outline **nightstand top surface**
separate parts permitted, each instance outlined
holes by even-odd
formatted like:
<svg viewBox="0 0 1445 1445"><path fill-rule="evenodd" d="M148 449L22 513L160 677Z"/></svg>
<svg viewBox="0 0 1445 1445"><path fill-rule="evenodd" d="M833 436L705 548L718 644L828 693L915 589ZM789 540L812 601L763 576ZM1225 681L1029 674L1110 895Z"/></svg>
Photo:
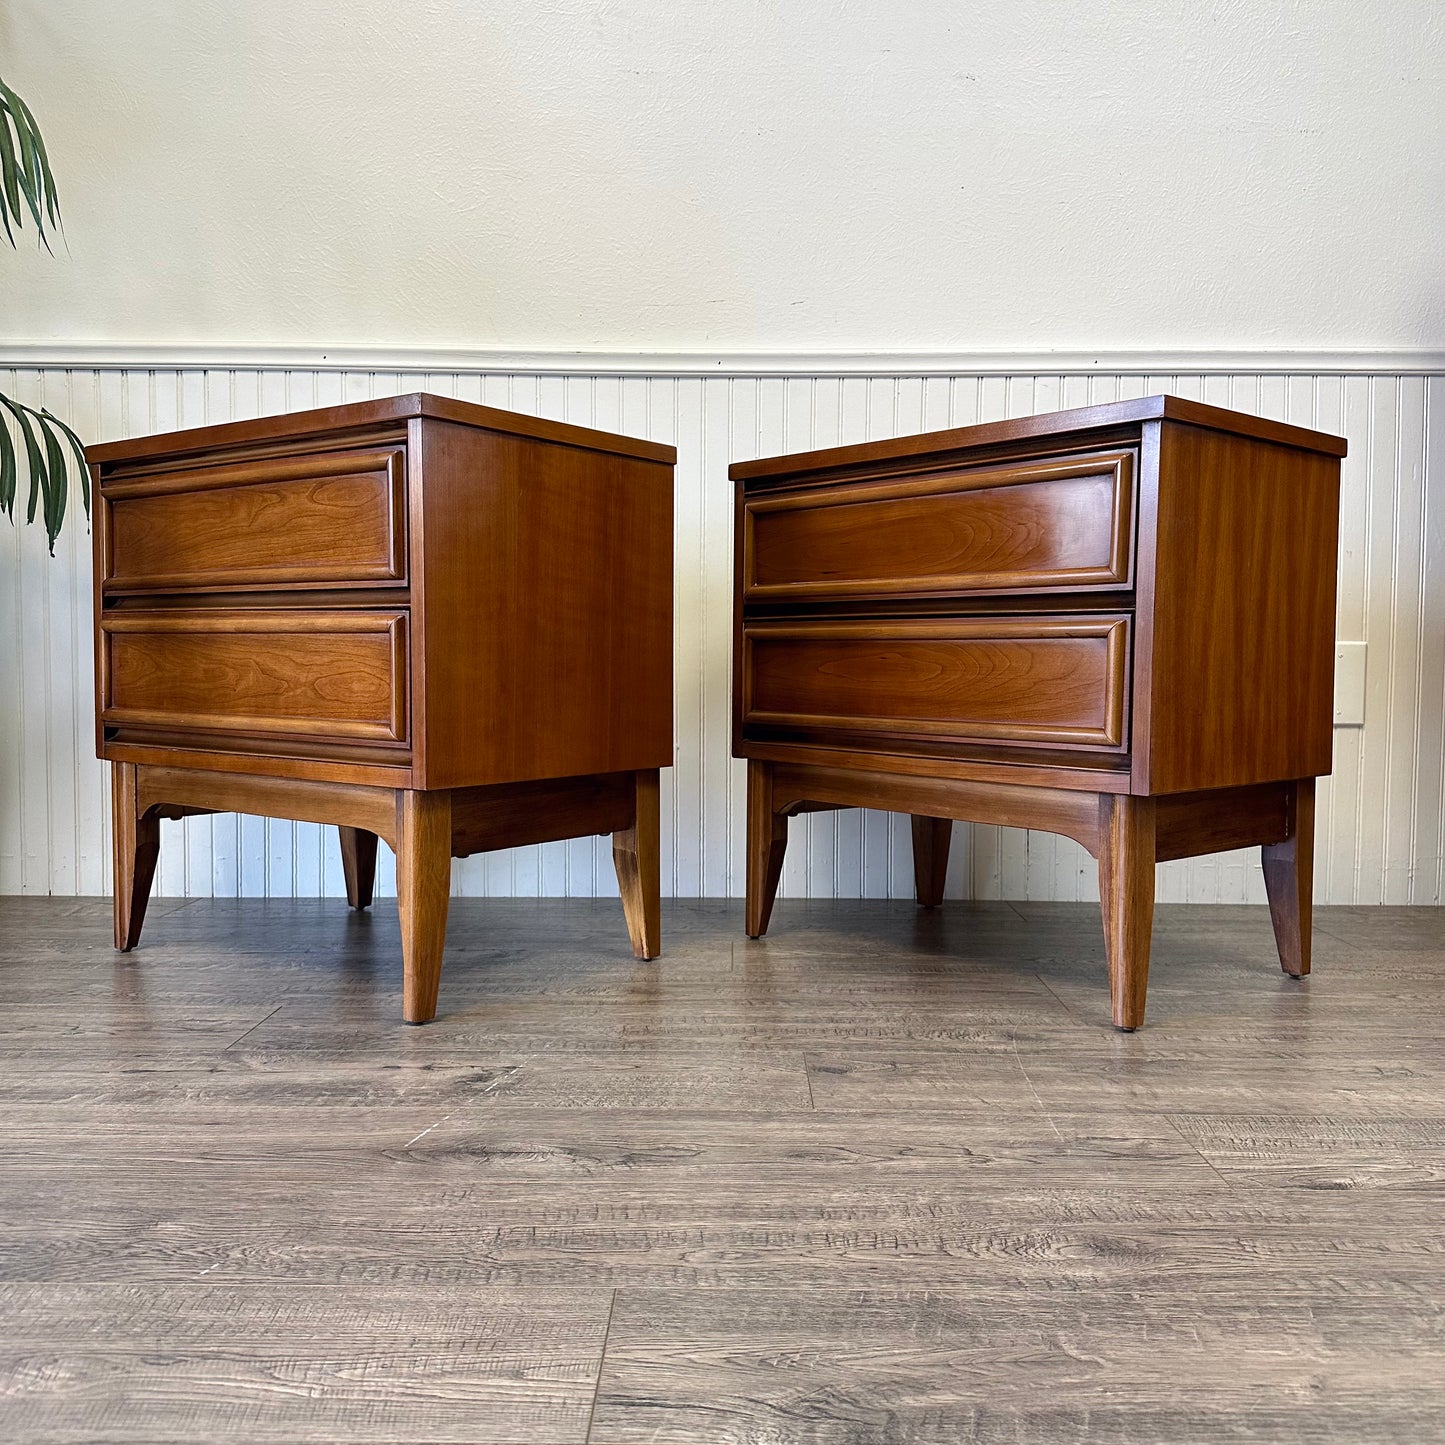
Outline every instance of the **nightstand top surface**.
<svg viewBox="0 0 1445 1445"><path fill-rule="evenodd" d="M746 481L885 462L1045 438L1101 432L1148 421L1168 419L1335 456L1346 455L1347 441L1337 436L1168 395L1153 396L974 425L954 429L736 463L730 468L730 478Z"/></svg>
<svg viewBox="0 0 1445 1445"><path fill-rule="evenodd" d="M332 434L407 422L414 418L430 418L496 432L668 464L676 461L676 450L671 446L421 392L407 394L97 444L86 448L87 461L98 464L181 455L250 444Z"/></svg>

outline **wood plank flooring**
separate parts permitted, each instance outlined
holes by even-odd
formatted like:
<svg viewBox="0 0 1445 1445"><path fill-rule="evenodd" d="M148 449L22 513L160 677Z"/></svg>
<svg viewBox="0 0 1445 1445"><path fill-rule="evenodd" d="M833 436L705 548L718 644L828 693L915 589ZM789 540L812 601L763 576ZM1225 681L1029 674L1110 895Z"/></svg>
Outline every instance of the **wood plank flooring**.
<svg viewBox="0 0 1445 1445"><path fill-rule="evenodd" d="M1445 1439L1445 914L1437 910L1320 910L1313 977L1301 984L1280 974L1264 908L1161 907L1146 1029L1129 1037L1110 1029L1098 911L1085 906L781 902L767 940L745 941L737 903L665 904L663 959L635 962L616 902L454 901L438 1021L403 1027L395 904L358 917L336 902L158 902L136 954L114 955L106 902L0 899L0 1440L18 1442L345 1442L593 1445L954 1445L958 1442L1417 1442Z"/></svg>

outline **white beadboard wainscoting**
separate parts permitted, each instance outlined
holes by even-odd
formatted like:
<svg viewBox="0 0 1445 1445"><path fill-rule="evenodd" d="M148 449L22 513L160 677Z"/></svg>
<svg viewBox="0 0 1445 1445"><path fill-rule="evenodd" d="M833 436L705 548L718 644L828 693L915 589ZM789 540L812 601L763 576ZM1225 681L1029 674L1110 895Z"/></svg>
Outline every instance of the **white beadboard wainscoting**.
<svg viewBox="0 0 1445 1445"><path fill-rule="evenodd" d="M677 445L675 766L663 781L663 893L682 896L740 895L743 886L744 770L729 754L732 528L728 462L1164 392L1346 434L1337 637L1368 643L1364 726L1336 728L1334 777L1322 781L1318 809L1317 898L1330 903L1436 904L1441 901L1445 683L1445 375L1431 358L1221 357L1018 358L1016 369L967 357L947 365L919 358L796 358L771 364L727 358L445 357L156 353L152 356L60 347L11 349L0 389L68 419L88 441L110 439L423 389ZM49 559L40 526L0 528L0 893L98 894L108 890L108 787L93 747L90 536L77 510ZM334 829L221 815L164 824L158 891L165 895L339 895L344 890ZM795 820L782 889L787 897L911 896L912 881L907 820L854 811ZM1077 900L1097 897L1094 863L1075 843L1048 834L958 825L950 871L950 897ZM616 893L607 841L582 840L471 858L454 865L454 892L467 895L595 895ZM1160 901L1263 902L1257 851L1167 863L1159 875ZM378 886L390 893L394 879L387 856Z"/></svg>

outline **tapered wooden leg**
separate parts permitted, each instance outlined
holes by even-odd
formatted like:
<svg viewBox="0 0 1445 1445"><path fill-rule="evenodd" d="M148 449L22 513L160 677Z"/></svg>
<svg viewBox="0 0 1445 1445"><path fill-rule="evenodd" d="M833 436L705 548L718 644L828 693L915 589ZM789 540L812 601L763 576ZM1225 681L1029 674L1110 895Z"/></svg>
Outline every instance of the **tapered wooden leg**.
<svg viewBox="0 0 1445 1445"><path fill-rule="evenodd" d="M1108 794L1101 796L1099 871L1101 902L1110 981L1113 1023L1120 1030L1136 1030L1144 1020L1153 917L1156 857L1155 806L1152 799Z"/></svg>
<svg viewBox="0 0 1445 1445"><path fill-rule="evenodd" d="M654 769L636 772L636 811L633 826L612 835L614 864L631 943L635 956L643 960L656 958L660 953L660 844L659 771Z"/></svg>
<svg viewBox="0 0 1445 1445"><path fill-rule="evenodd" d="M407 1023L421 1024L435 1016L444 947L451 877L452 810L449 792L399 790L397 796L397 887L404 969L403 1016Z"/></svg>
<svg viewBox="0 0 1445 1445"><path fill-rule="evenodd" d="M128 763L111 764L112 798L114 947L120 951L130 951L138 944L158 859L159 843L159 816L153 811L145 816L138 816L137 765Z"/></svg>
<svg viewBox="0 0 1445 1445"><path fill-rule="evenodd" d="M1311 965L1311 939L1313 878L1315 778L1296 780L1290 802L1290 836L1283 842L1262 847L1263 872L1282 971L1298 979L1309 974Z"/></svg>
<svg viewBox="0 0 1445 1445"><path fill-rule="evenodd" d="M951 819L912 814L912 840L917 902L922 906L930 908L940 906L943 898L953 823Z"/></svg>
<svg viewBox="0 0 1445 1445"><path fill-rule="evenodd" d="M748 760L745 932L749 938L759 938L767 929L782 871L788 835L788 817L773 810L772 764Z"/></svg>
<svg viewBox="0 0 1445 1445"><path fill-rule="evenodd" d="M338 832L348 905L356 910L369 907L373 901L378 839L376 834L363 830L340 825Z"/></svg>

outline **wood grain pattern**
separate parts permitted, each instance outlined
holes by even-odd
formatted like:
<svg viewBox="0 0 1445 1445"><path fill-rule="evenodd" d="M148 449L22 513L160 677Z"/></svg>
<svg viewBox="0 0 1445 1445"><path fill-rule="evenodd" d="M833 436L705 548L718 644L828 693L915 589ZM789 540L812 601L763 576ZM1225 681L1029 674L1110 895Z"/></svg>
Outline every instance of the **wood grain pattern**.
<svg viewBox="0 0 1445 1445"><path fill-rule="evenodd" d="M660 903L660 793L658 771L654 769L636 772L633 781L632 816L630 826L613 832L613 859L634 956L643 960L655 959L661 952Z"/></svg>
<svg viewBox="0 0 1445 1445"><path fill-rule="evenodd" d="M1153 921L1156 854L1154 799L1115 795L1100 799L1099 882L1114 1027L1132 1032L1143 1024L1148 980Z"/></svg>
<svg viewBox="0 0 1445 1445"><path fill-rule="evenodd" d="M116 761L126 761L166 770L192 769L239 776L336 784L339 775L356 786L393 788L411 785L410 749L386 749L370 743L355 747L304 742L312 757L277 756L272 750L276 741L262 742L233 735L222 738L200 734L187 736L168 731L151 734L136 728L136 742L118 738L107 742L105 756Z"/></svg>
<svg viewBox="0 0 1445 1445"><path fill-rule="evenodd" d="M1285 973L1297 978L1309 975L1311 963L1311 924L1314 870L1314 820L1315 780L1309 777L1290 784L1287 809L1288 833L1282 841L1266 843L1262 850L1264 876L1281 965Z"/></svg>
<svg viewBox="0 0 1445 1445"><path fill-rule="evenodd" d="M1286 840L1289 833L1290 797L1291 783L1274 783L1185 794L1167 794L1156 798L1156 859L1160 861L1234 849L1252 844L1268 845Z"/></svg>
<svg viewBox="0 0 1445 1445"><path fill-rule="evenodd" d="M749 481L859 468L873 464L903 461L915 466L920 458L947 458L951 452L977 453L996 446L1043 441L1044 446L1114 428L1127 429L1141 423L1166 418L1241 437L1270 441L1335 457L1345 456L1346 444L1340 437L1175 396L1155 395L1032 416L1023 416L940 431L732 464L730 478Z"/></svg>
<svg viewBox="0 0 1445 1445"><path fill-rule="evenodd" d="M103 487L103 503L108 515L107 592L264 586L327 586L351 582L403 582L406 575L404 451L393 448L382 451L325 454L129 479Z"/></svg>
<svg viewBox="0 0 1445 1445"><path fill-rule="evenodd" d="M248 813L365 829L383 837L395 848L398 837L393 789L299 779L276 779L185 767L169 768L148 766L137 768L137 789L142 809L174 804L203 811Z"/></svg>
<svg viewBox="0 0 1445 1445"><path fill-rule="evenodd" d="M373 900L378 838L374 832L341 825L338 830L347 899L350 907L360 910L369 907Z"/></svg>
<svg viewBox="0 0 1445 1445"><path fill-rule="evenodd" d="M672 764L672 470L667 464L565 447L541 447L516 437L457 424L415 422L410 446L416 690L425 701L418 718L415 770L422 786L452 788L663 767Z"/></svg>
<svg viewBox="0 0 1445 1445"><path fill-rule="evenodd" d="M136 766L117 762L111 766L112 798L114 943L117 950L124 952L135 948L142 930L159 855L159 817L154 811L143 806L138 797Z"/></svg>
<svg viewBox="0 0 1445 1445"><path fill-rule="evenodd" d="M783 900L764 943L737 942L737 903L668 903L669 966L639 965L616 929L616 901L457 900L450 915L449 1010L425 1030L397 1030L396 912L384 901L360 918L338 900L209 900L153 906L145 951L116 959L107 900L1 899L0 910L0 1427L6 1440L495 1442L951 1442L1366 1441L1382 1445L1429 1440L1445 1409L1445 1338L1437 1279L1445 1153L1445 1058L1437 1023L1445 992L1438 910L1319 909L1315 978L1300 985L1258 964L1271 932L1266 908L1160 907L1148 1031L1116 1035L1097 980L1105 962L1091 905L977 904L921 912L911 903Z"/></svg>
<svg viewBox="0 0 1445 1445"><path fill-rule="evenodd" d="M100 626L104 649L101 720L107 728L175 729L191 733L243 732L404 743L408 737L406 612L376 610L345 612L239 610L177 611L107 613Z"/></svg>
<svg viewBox="0 0 1445 1445"><path fill-rule="evenodd" d="M931 908L940 906L943 900L953 823L951 819L914 814L910 816L917 901L921 906Z"/></svg>
<svg viewBox="0 0 1445 1445"><path fill-rule="evenodd" d="M636 812L636 777L628 772L452 790L452 856L463 857L479 852L582 836L611 834L627 826Z"/></svg>
<svg viewBox="0 0 1445 1445"><path fill-rule="evenodd" d="M771 772L772 806L787 814L804 810L800 805L819 802L837 806L870 807L898 812L1053 831L1072 837L1096 853L1100 834L1097 795L1018 782L989 782L916 776L869 768L793 762L774 765Z"/></svg>
<svg viewBox="0 0 1445 1445"><path fill-rule="evenodd" d="M1152 531L1141 522L1140 604L1135 637L1134 791L1171 793L1328 774L1331 766L1336 577L1340 502L1338 461L1314 452L1269 446L1198 427L1165 425L1159 436L1157 499Z"/></svg>
<svg viewBox="0 0 1445 1445"><path fill-rule="evenodd" d="M1092 1287L1077 1294L1056 1286L931 1291L764 1289L696 1293L664 1287L620 1293L599 1391L593 1439L620 1445L711 1439L845 1445L862 1440L914 1445L967 1440L1042 1445L1097 1441L1134 1445L1163 1441L1218 1442L1244 1438L1297 1442L1325 1439L1403 1440L1430 1427L1438 1395L1419 1375L1442 1359L1434 1310L1410 1301L1408 1289L1386 1283L1333 1323L1303 1280L1283 1280L1272 1299L1252 1297L1238 1320L1227 1319L1233 1286L1203 1290L1198 1310L1151 1308L1148 1330L1126 1327L1131 1302L1126 1289ZM1396 1334L1385 1318L1393 1306L1420 1331L1420 1344L1391 1359Z"/></svg>
<svg viewBox="0 0 1445 1445"><path fill-rule="evenodd" d="M782 872L788 838L788 813L777 810L774 799L774 766L749 759L747 773L747 796L746 907L745 930L749 938L759 938L766 932Z"/></svg>
<svg viewBox="0 0 1445 1445"><path fill-rule="evenodd" d="M450 797L446 792L406 790L396 795L397 897L404 971L403 1018L409 1024L425 1023L435 1017L445 941L450 892L452 817Z"/></svg>
<svg viewBox="0 0 1445 1445"><path fill-rule="evenodd" d="M287 1286L30 1285L10 1290L0 1303L5 1343L0 1365L7 1388L0 1410L9 1438L44 1444L94 1438L136 1445L233 1438L274 1445L344 1440L387 1445L420 1440L485 1445L583 1440L589 1419L611 1298L607 1289L557 1290L544 1299L536 1291L443 1289L420 1296L408 1290L354 1285L320 1296ZM507 1351L469 1347L465 1341L503 1340Z"/></svg>
<svg viewBox="0 0 1445 1445"><path fill-rule="evenodd" d="M766 496L742 501L745 572L742 595L747 602L1014 591L1127 588L1132 579L1134 457L1129 451L1096 456L946 472L925 479Z"/></svg>
<svg viewBox="0 0 1445 1445"><path fill-rule="evenodd" d="M424 417L456 422L505 435L557 443L580 449L670 463L675 460L675 449L663 444L426 393L410 393L335 406L296 410L285 414L191 428L173 432L106 443L86 448L89 462L122 471L127 463L152 463L158 458L185 458L198 453L224 453L230 449L298 439L308 446L316 433L364 432Z"/></svg>
<svg viewBox="0 0 1445 1445"><path fill-rule="evenodd" d="M744 689L741 727L748 733L778 728L805 732L810 740L829 734L864 733L1122 751L1127 747L1128 620L1117 615L1094 618L980 618L950 622L915 620L859 622L756 622L743 627Z"/></svg>
<svg viewBox="0 0 1445 1445"><path fill-rule="evenodd" d="M889 739L890 752L863 752L837 747L806 745L789 741L747 741L743 755L751 759L810 768L857 770L886 773L902 780L997 785L1018 789L1019 764L961 748L956 755L945 755L935 741L922 748L911 748L907 740ZM1029 776L1040 788L1089 794L1129 791L1130 776L1116 755L1039 751L1029 753L1040 760L1029 768ZM1085 809L1091 819L1088 836L1094 836L1096 817L1092 809Z"/></svg>

